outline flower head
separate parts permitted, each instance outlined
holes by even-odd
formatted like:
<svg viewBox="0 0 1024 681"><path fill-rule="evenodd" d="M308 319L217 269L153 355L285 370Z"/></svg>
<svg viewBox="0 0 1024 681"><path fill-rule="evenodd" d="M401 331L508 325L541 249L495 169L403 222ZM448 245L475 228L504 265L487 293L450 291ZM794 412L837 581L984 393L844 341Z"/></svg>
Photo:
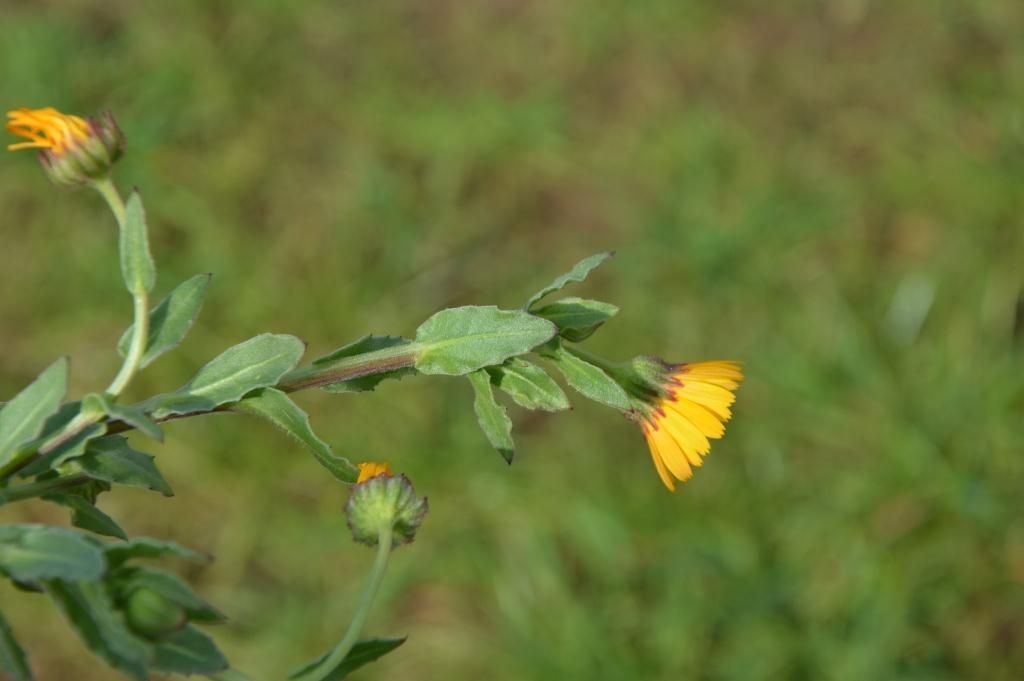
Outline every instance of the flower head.
<svg viewBox="0 0 1024 681"><path fill-rule="evenodd" d="M77 116L65 114L51 107L39 109L21 108L7 113L9 120L5 126L8 131L27 140L8 145L9 151L30 148L39 149L39 159L48 175L54 182L62 185L77 186L106 175L123 153L125 144L124 137L110 112L86 119Z"/></svg>
<svg viewBox="0 0 1024 681"><path fill-rule="evenodd" d="M412 542L428 509L427 498L417 496L410 480L404 475L393 476L390 466L385 463L368 462L359 464L359 475L345 508L349 527L355 540L371 546L377 545L384 530L390 530L392 547Z"/></svg>
<svg viewBox="0 0 1024 681"><path fill-rule="evenodd" d="M675 490L675 479L684 481L692 477L692 468L701 466L703 457L710 451L710 439L720 439L724 433L724 423L731 418L731 406L735 400L734 393L743 377L738 363L724 360L681 364L667 364L655 358L644 357L633 361L633 379L630 389L638 405L637 417L650 450L655 467L662 481L671 492Z"/></svg>

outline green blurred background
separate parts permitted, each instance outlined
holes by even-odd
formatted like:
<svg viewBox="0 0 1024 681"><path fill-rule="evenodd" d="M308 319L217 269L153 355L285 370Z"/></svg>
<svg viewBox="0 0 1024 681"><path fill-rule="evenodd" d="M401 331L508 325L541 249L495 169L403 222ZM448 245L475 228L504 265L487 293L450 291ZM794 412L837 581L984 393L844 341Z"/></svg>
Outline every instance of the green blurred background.
<svg viewBox="0 0 1024 681"><path fill-rule="evenodd" d="M333 2L0 1L0 105L114 111L130 141L117 179L145 192L160 273L158 296L196 271L216 273L204 313L185 345L144 372L130 390L136 398L177 386L219 350L263 331L295 332L317 356L367 332L408 334L439 307L479 303L512 307L585 254L613 248L619 255L571 293L609 300L624 308L587 346L615 358L653 352L671 359L738 358L748 372L729 431L698 475L673 496L661 488L638 430L611 411L575 398L573 412L551 415L515 412L518 455L511 469L491 450L476 425L466 381L423 377L385 383L371 395L300 395L321 436L354 459L388 458L430 498L431 512L415 544L399 551L367 633L411 636L403 649L358 673L362 679L1024 679L1024 303L1024 6L1016 0L977 2L730 2L537 0ZM351 543L340 510L346 494L301 448L264 424L236 416L170 424L168 443L153 450L177 494L171 500L121 489L100 502L131 533L174 539L217 555L213 566L184 573L233 619L214 632L238 668L273 679L334 642L346 623L373 553ZM10 395L61 353L72 357L74 395L105 385L118 366L113 347L131 312L116 263L113 224L97 195L52 189L27 151L0 161L0 394ZM0 596L43 679L109 680L45 600L2 586ZM60 508L27 504L0 510L0 521L67 521Z"/></svg>

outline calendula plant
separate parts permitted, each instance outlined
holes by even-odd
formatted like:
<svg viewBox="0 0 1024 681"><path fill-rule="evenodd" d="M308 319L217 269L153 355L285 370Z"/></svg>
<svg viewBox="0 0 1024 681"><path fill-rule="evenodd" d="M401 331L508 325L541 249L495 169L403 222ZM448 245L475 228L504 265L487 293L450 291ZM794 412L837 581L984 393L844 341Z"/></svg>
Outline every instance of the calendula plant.
<svg viewBox="0 0 1024 681"><path fill-rule="evenodd" d="M584 259L515 309L473 305L441 310L417 327L413 337L367 335L301 367L305 344L294 335L262 334L224 350L180 387L131 404L121 398L135 375L181 342L199 315L210 277L200 274L177 285L154 307L150 301L157 282L142 200L136 190L124 201L111 179L111 168L124 152L124 137L110 113L87 119L48 109L10 111L7 130L27 140L10 145L10 149L35 148L48 177L60 186L91 186L106 200L118 225L120 268L133 301L134 319L116 346L124 361L107 388L71 399L67 395L69 361L60 358L0 408L0 505L38 498L68 508L73 529L35 524L0 525L0 574L22 591L48 596L91 651L128 678L145 679L153 672L203 675L224 681L250 678L232 668L203 628L226 618L173 573L143 563L169 556L204 562L208 556L164 539L128 536L118 523L96 506L100 495L118 485L143 487L169 497L173 491L151 457L135 448L139 441L163 439L162 422L222 412L254 415L270 422L298 440L339 483L351 487L345 511L354 540L377 548L377 555L355 615L336 646L289 676L300 681L336 680L399 646L405 639L359 639L392 549L412 541L427 511L426 499L418 496L411 482L382 463L353 464L314 434L307 416L288 395L312 387L331 393L369 392L385 379L419 375L466 376L475 393L474 410L487 439L509 464L513 457L512 421L496 397L497 390L525 409L555 412L569 408L568 396L537 360L553 367L578 394L613 408L640 425L660 478L670 490L700 465L712 439L722 436L742 373L729 360L675 365L650 356L613 364L578 347L618 311L611 303L572 297L544 302L570 283L579 282L612 255L604 252ZM7 621L0 615L0 670L16 681L31 680L30 664Z"/></svg>

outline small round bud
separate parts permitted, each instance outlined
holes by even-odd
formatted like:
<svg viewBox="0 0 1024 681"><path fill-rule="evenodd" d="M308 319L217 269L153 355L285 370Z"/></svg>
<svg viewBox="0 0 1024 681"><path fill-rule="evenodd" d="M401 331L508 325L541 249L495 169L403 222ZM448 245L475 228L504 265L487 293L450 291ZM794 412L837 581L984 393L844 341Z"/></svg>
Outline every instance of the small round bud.
<svg viewBox="0 0 1024 681"><path fill-rule="evenodd" d="M410 480L404 475L393 476L387 464L360 464L359 482L353 487L345 509L349 527L355 540L371 546L377 545L381 531L391 526L393 547L412 542L428 508L427 498L417 496Z"/></svg>
<svg viewBox="0 0 1024 681"><path fill-rule="evenodd" d="M167 635L187 625L187 613L181 605L169 599L150 588L140 587L132 592L128 597L124 610L128 625L136 632L149 638L157 639Z"/></svg>

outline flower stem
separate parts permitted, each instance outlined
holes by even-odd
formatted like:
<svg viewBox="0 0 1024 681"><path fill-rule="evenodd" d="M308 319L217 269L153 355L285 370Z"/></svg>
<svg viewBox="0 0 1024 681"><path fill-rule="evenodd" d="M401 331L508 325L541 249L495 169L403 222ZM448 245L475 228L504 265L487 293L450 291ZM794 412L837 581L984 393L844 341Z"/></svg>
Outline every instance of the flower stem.
<svg viewBox="0 0 1024 681"><path fill-rule="evenodd" d="M128 351L119 371L106 390L107 394L116 399L128 384L141 365L149 332L149 310L148 293L141 287L132 287L134 319L133 332ZM92 186L103 196L114 215L121 233L125 231L126 211L124 201L108 175L94 181Z"/></svg>
<svg viewBox="0 0 1024 681"><path fill-rule="evenodd" d="M357 641L383 578L392 546L392 528L388 524L380 532L378 540L378 550L370 574L355 615L342 639L323 662L304 677L300 681L323 681L343 662Z"/></svg>

